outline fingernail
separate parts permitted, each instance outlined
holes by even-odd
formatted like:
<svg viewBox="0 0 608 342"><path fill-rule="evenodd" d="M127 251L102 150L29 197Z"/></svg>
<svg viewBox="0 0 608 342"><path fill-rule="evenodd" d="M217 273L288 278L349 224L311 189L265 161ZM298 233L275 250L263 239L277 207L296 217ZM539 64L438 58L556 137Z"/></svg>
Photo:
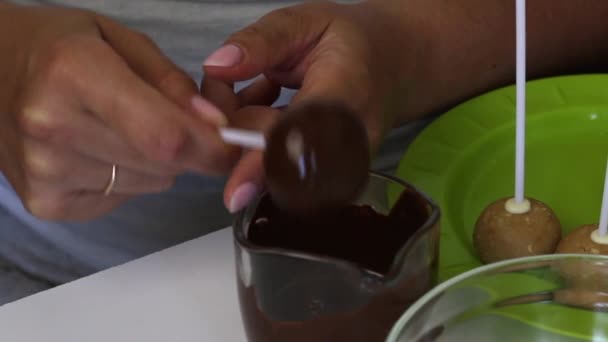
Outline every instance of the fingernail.
<svg viewBox="0 0 608 342"><path fill-rule="evenodd" d="M257 196L258 192L258 188L255 184L251 183L244 183L237 188L233 194L231 198L228 210L232 213L235 213L241 210L245 207Z"/></svg>
<svg viewBox="0 0 608 342"><path fill-rule="evenodd" d="M214 105L210 102L199 95L195 95L192 99L191 103L194 110L202 119L213 123L218 126L227 126L228 122L224 114Z"/></svg>
<svg viewBox="0 0 608 342"><path fill-rule="evenodd" d="M242 49L235 45L230 44L222 47L217 50L210 55L204 62L204 66L227 67L231 67L236 65L240 63L242 59L243 55Z"/></svg>

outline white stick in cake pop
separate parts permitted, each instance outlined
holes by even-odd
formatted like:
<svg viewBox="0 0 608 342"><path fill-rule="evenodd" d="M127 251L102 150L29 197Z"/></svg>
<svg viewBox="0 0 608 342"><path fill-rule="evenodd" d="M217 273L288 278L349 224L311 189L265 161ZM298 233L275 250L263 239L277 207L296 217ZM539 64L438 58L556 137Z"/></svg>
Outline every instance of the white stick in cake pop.
<svg viewBox="0 0 608 342"><path fill-rule="evenodd" d="M508 200L505 204L505 209L509 212L515 214L527 213L530 209L530 201L525 198L524 186L525 166L525 136L526 114L526 0L516 0L516 138L515 161L515 198Z"/></svg>
<svg viewBox="0 0 608 342"><path fill-rule="evenodd" d="M237 145L245 148L263 150L266 148L266 141L264 135L260 132L240 129L234 128L229 128L225 127L220 129L220 135L223 140L228 144Z"/></svg>
<svg viewBox="0 0 608 342"><path fill-rule="evenodd" d="M593 231L591 235L591 239L596 243L601 244L608 244L608 160L607 162L606 171L604 181L604 186L602 202L600 218L599 225L598 229Z"/></svg>
<svg viewBox="0 0 608 342"><path fill-rule="evenodd" d="M525 133L526 97L526 0L516 0L516 134L515 193L514 197L500 199L492 203L485 208L476 222L473 237L474 246L481 261L487 263L519 257L553 253L561 237L561 225L557 217L551 209L541 201L525 197L524 188Z"/></svg>

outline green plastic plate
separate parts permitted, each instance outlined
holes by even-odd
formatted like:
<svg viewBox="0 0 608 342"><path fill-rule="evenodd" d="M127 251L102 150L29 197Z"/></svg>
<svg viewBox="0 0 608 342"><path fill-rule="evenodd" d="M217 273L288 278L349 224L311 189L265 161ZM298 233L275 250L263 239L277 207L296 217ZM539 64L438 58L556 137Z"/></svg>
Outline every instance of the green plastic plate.
<svg viewBox="0 0 608 342"><path fill-rule="evenodd" d="M494 91L466 102L445 114L427 127L411 145L399 166L398 175L409 181L428 194L440 205L442 211L439 277L444 280L481 265L473 248L472 237L474 224L482 210L491 202L501 197L512 196L514 190L515 88L511 86ZM579 225L598 222L602 191L604 170L608 153L608 75L584 75L552 78L529 82L527 89L527 106L526 195L545 202L555 211L562 223L564 234Z"/></svg>

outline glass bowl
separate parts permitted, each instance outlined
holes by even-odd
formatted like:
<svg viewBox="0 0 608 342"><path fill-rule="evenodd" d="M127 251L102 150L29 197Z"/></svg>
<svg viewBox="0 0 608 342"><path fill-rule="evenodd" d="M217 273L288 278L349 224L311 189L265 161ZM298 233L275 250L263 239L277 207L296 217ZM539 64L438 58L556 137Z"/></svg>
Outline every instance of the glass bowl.
<svg viewBox="0 0 608 342"><path fill-rule="evenodd" d="M573 254L556 254L509 260L480 267L455 277L437 286L411 306L394 326L388 338L387 342L474 341L608 341L608 256Z"/></svg>

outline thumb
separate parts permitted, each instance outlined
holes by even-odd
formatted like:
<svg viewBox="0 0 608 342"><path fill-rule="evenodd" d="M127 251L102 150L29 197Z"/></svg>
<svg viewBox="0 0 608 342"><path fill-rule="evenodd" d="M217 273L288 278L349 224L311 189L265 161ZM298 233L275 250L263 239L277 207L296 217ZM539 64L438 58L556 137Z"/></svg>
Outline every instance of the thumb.
<svg viewBox="0 0 608 342"><path fill-rule="evenodd" d="M203 63L205 73L215 78L227 81L243 81L268 72L274 70L290 71L298 66L306 56L308 51L322 35L326 28L331 23L331 17L325 13L335 4L317 4L306 4L280 9L269 13L251 25L235 33L225 42L223 46L210 55ZM319 9L319 6L327 7L327 10ZM315 6L315 11L311 11L312 6Z"/></svg>
<svg viewBox="0 0 608 342"><path fill-rule="evenodd" d="M153 41L144 34L134 31L108 18L101 16L97 16L97 22L104 40L120 55L133 71L140 77L186 111L196 114L204 120L219 126L225 125L227 121L222 112L215 106L200 95L196 83L183 71L167 58Z"/></svg>

